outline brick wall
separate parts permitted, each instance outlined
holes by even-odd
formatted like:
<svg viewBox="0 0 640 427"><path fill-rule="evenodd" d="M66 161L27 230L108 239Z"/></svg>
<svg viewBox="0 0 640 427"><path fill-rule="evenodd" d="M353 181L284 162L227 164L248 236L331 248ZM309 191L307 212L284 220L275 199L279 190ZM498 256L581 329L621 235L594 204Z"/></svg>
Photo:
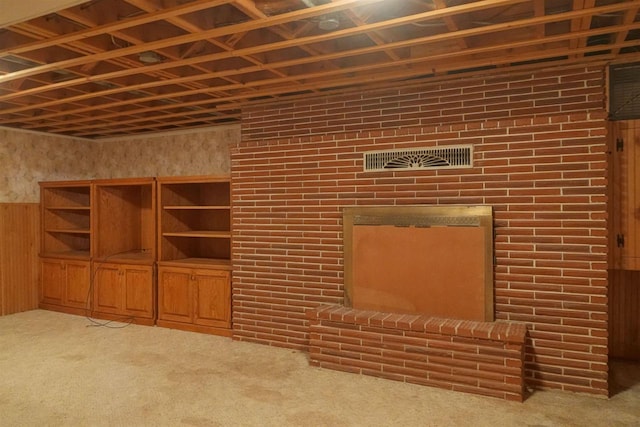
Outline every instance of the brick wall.
<svg viewBox="0 0 640 427"><path fill-rule="evenodd" d="M243 109L242 124L242 137L244 141L258 141L269 139L405 128L446 125L451 124L566 114L572 112L601 111L603 107L603 69L598 67L542 71L503 76L499 75L480 79L463 78L459 80L407 85L392 89L381 88L335 96L316 96L285 102L250 106Z"/></svg>
<svg viewBox="0 0 640 427"><path fill-rule="evenodd" d="M496 231L495 295L497 319L527 322L530 331L524 360L528 386L607 394L606 149L603 68L578 67L483 78L417 82L412 86L320 96L246 107L243 112L243 141L232 147L232 183L234 226L233 260L234 338L308 351L310 326L304 312L321 304L343 304L342 240L342 207L357 205L446 204L493 205ZM472 169L362 173L362 151L473 143L475 164Z"/></svg>

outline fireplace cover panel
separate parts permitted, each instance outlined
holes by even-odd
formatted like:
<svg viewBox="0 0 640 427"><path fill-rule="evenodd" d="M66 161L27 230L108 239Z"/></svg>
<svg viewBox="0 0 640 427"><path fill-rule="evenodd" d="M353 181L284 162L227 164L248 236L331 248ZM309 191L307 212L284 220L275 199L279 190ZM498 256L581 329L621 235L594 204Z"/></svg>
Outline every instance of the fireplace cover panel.
<svg viewBox="0 0 640 427"><path fill-rule="evenodd" d="M400 207L345 208L344 224L345 228L345 283L347 304L358 309L398 313L419 314L468 320L493 321L493 236L492 213L490 207L440 207L406 206Z"/></svg>

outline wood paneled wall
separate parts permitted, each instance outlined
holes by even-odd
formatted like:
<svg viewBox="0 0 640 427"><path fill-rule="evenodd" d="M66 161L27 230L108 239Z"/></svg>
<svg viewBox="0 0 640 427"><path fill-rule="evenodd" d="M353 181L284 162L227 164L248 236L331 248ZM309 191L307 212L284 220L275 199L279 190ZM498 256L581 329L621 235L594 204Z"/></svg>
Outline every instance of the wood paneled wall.
<svg viewBox="0 0 640 427"><path fill-rule="evenodd" d="M610 337L609 354L613 357L640 360L640 271L610 270L609 297L609 331Z"/></svg>
<svg viewBox="0 0 640 427"><path fill-rule="evenodd" d="M38 256L40 233L40 219L39 204L35 203L22 203L18 204L0 204L0 315L4 315L38 308L38 279L39 275L38 262Z"/></svg>

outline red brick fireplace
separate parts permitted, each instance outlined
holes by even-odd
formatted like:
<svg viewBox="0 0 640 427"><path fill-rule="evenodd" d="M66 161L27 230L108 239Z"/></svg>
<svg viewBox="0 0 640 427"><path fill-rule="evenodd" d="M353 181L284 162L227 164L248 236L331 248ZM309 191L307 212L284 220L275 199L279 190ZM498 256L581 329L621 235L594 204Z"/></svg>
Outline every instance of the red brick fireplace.
<svg viewBox="0 0 640 427"><path fill-rule="evenodd" d="M314 361L395 379L516 399L525 382L529 388L552 388L607 395L607 344L606 117L604 110L604 65L533 71L455 80L451 77L345 94L326 94L248 106L243 109L243 141L232 147L233 241L233 338L309 351ZM494 323L427 318L416 315L377 314L345 307L343 209L354 206L404 206L409 205L434 206L467 205L491 206L494 216ZM365 172L362 165L364 151L449 146L470 143L473 147L474 166L467 169ZM358 356L321 353L320 340L351 352L354 339L363 346ZM429 371L427 364L438 365L441 356L459 363ZM524 365L518 368L517 345L522 345ZM468 352L483 355L480 361L469 361ZM517 369L523 369L524 381L517 382ZM399 346L405 350L406 358L397 358Z"/></svg>
<svg viewBox="0 0 640 427"><path fill-rule="evenodd" d="M306 313L310 323L310 363L317 366L520 401L524 400L524 350L526 324L518 322L494 322L493 285L493 217L491 207L485 206L412 206L352 207L343 209L345 306L323 305Z"/></svg>

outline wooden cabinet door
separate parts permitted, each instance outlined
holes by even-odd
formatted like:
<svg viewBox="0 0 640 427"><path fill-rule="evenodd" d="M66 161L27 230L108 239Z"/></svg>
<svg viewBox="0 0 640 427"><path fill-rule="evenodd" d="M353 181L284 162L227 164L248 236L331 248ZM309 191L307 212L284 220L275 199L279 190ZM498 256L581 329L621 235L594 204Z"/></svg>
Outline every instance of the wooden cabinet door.
<svg viewBox="0 0 640 427"><path fill-rule="evenodd" d="M191 274L189 269L185 269L168 267L159 267L158 274L158 319L172 321L187 323L193 323L193 288L191 285Z"/></svg>
<svg viewBox="0 0 640 427"><path fill-rule="evenodd" d="M68 307L86 308L89 306L90 274L89 262L81 261L66 261L65 264L66 277L64 303Z"/></svg>
<svg viewBox="0 0 640 427"><path fill-rule="evenodd" d="M121 272L119 266L115 264L99 263L94 266L94 281L93 285L94 305L94 310L98 312L117 314L122 313L123 287L120 278Z"/></svg>
<svg viewBox="0 0 640 427"><path fill-rule="evenodd" d="M230 291L230 276L228 271L212 270L195 270L193 277L193 283L195 291L194 297L195 301L194 323L204 325L222 327L228 327L230 320L230 308L231 304Z"/></svg>
<svg viewBox="0 0 640 427"><path fill-rule="evenodd" d="M611 149L612 157L609 170L609 176L611 192L610 197L610 267L614 269L629 270L640 270L640 120L611 122Z"/></svg>
<svg viewBox="0 0 640 427"><path fill-rule="evenodd" d="M40 301L44 303L62 305L63 303L64 292L66 277L63 260L53 260L41 259L41 276L40 297Z"/></svg>
<svg viewBox="0 0 640 427"><path fill-rule="evenodd" d="M135 316L149 318L153 317L153 266L137 266L129 265L121 267L121 278L124 283L124 299L123 304L125 313Z"/></svg>
<svg viewBox="0 0 640 427"><path fill-rule="evenodd" d="M640 313L640 271L611 270L609 277L609 357L623 358L640 361L640 317L637 313Z"/></svg>

